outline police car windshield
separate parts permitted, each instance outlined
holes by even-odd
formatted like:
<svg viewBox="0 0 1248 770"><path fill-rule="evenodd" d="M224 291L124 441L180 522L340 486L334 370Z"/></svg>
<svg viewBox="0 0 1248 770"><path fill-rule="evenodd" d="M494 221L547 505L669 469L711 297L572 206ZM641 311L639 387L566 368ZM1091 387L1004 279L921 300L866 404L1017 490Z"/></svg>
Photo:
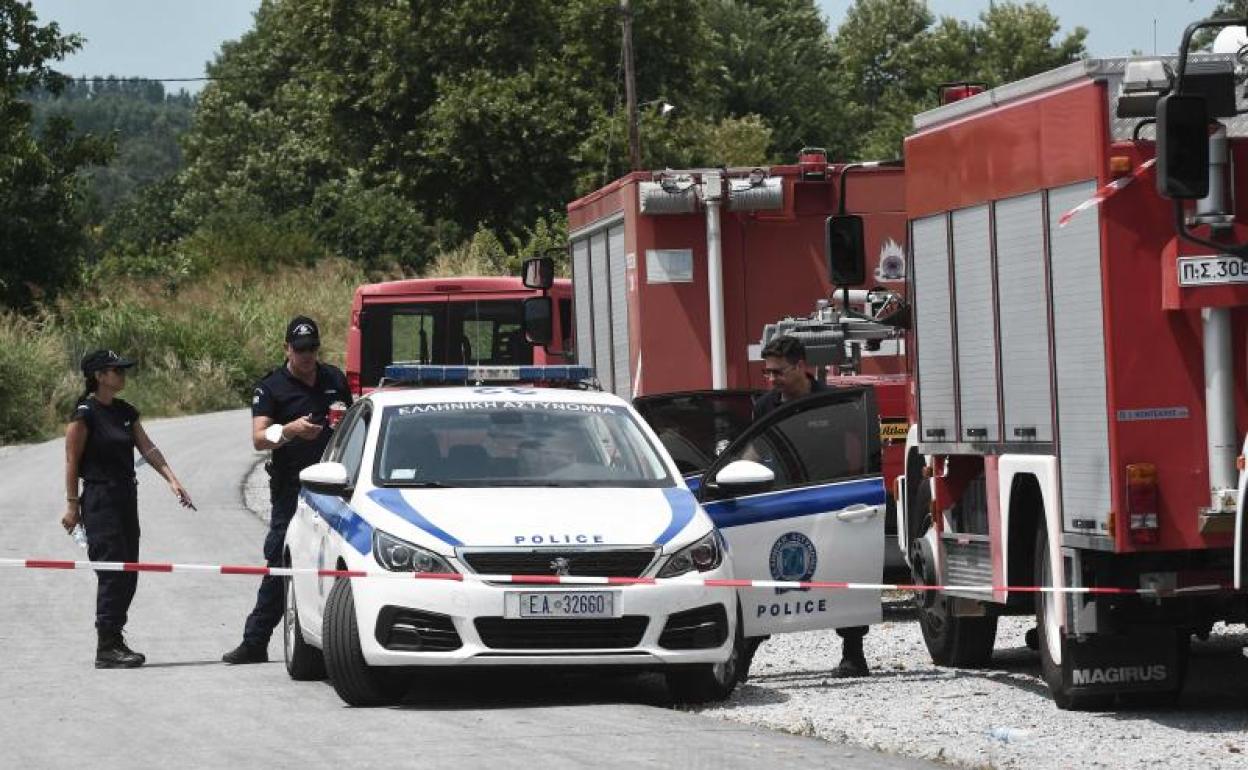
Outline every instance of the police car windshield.
<svg viewBox="0 0 1248 770"><path fill-rule="evenodd" d="M529 401L467 402L461 401L388 407L384 410L374 476L377 485L425 487L542 486L662 487L675 485L660 457L627 410L616 405Z"/></svg>

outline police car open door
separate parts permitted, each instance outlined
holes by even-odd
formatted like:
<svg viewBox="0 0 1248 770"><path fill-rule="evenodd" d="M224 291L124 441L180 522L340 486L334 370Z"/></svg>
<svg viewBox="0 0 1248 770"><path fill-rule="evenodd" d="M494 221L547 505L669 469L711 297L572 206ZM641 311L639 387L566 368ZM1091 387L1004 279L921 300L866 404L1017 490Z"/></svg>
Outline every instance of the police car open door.
<svg viewBox="0 0 1248 770"><path fill-rule="evenodd" d="M704 472L727 447L750 427L752 422L753 400L763 391L736 389L691 391L635 397L632 405L658 436L692 490L696 491Z"/></svg>
<svg viewBox="0 0 1248 770"><path fill-rule="evenodd" d="M746 430L717 457L704 475L698 494L703 506L727 540L736 579L880 583L883 570L885 493L881 472L878 416L871 388L842 388L816 394L781 407ZM871 624L881 620L880 590L848 589L785 589L737 588L746 636ZM717 479L728 480L738 468L759 470L757 466L739 465L721 476L724 469L740 460L763 465L774 474L774 479L753 484L722 485Z"/></svg>

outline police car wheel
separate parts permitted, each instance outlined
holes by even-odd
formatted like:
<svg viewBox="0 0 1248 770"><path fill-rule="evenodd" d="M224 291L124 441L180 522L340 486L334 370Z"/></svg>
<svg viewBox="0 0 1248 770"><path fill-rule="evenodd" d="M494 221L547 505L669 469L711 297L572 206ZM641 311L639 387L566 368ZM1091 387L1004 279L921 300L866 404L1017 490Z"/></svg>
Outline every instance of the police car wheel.
<svg viewBox="0 0 1248 770"><path fill-rule="evenodd" d="M1057 707L1064 710L1102 710L1109 707L1113 700L1113 694L1097 694L1075 693L1065 684L1063 674L1062 629L1058 612L1057 593L1043 592L1037 596L1035 603L1039 652L1042 676ZM1041 516L1035 540L1034 586L1053 586L1053 577L1049 559L1047 525Z"/></svg>
<svg viewBox="0 0 1248 770"><path fill-rule="evenodd" d="M363 707L389 705L395 704L406 690L407 681L401 670L369 666L363 658L350 578L336 578L326 602L323 633L324 657L327 671L336 692L343 701L352 706Z"/></svg>
<svg viewBox="0 0 1248 770"><path fill-rule="evenodd" d="M321 651L308 644L304 639L298 616L297 606L293 582L293 578L287 577L286 581L283 622L284 659L287 672L291 679L298 681L317 681L325 678L325 664Z"/></svg>
<svg viewBox="0 0 1248 770"><path fill-rule="evenodd" d="M748 644L743 635L742 625L739 613L733 647L728 659L722 663L673 666L665 675L669 693L675 702L691 704L725 700L733 692L749 664Z"/></svg>

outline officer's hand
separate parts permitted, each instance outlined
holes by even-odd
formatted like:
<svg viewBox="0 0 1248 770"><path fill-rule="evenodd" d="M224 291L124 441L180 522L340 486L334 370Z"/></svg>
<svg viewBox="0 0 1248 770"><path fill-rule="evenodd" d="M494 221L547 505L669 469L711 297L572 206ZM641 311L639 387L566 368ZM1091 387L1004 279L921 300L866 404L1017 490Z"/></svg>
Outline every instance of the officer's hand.
<svg viewBox="0 0 1248 770"><path fill-rule="evenodd" d="M183 507L197 510L193 503L189 494L182 486L179 482L175 481L169 484L171 489Z"/></svg>
<svg viewBox="0 0 1248 770"><path fill-rule="evenodd" d="M67 532L71 532L81 521L81 514L79 508L71 505L61 519L61 524Z"/></svg>
<svg viewBox="0 0 1248 770"><path fill-rule="evenodd" d="M286 425L287 433L304 440L313 440L317 438L324 427L311 421L312 414L308 414Z"/></svg>

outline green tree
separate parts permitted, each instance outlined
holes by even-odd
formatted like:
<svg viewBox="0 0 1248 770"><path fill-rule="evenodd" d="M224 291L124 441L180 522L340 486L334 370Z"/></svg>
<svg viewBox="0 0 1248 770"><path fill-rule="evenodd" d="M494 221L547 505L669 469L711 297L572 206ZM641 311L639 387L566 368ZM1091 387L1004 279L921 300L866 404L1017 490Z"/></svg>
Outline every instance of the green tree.
<svg viewBox="0 0 1248 770"><path fill-rule="evenodd" d="M112 148L105 142L89 137L75 137L65 119L51 119L40 137L32 128L33 111L27 95L39 89L59 93L66 79L51 68L51 64L80 47L82 41L75 35L62 36L55 22L42 27L29 3L0 0L0 301L9 306L28 307L36 298L59 290L75 276L84 245L79 190L75 172L86 165L106 162Z"/></svg>

